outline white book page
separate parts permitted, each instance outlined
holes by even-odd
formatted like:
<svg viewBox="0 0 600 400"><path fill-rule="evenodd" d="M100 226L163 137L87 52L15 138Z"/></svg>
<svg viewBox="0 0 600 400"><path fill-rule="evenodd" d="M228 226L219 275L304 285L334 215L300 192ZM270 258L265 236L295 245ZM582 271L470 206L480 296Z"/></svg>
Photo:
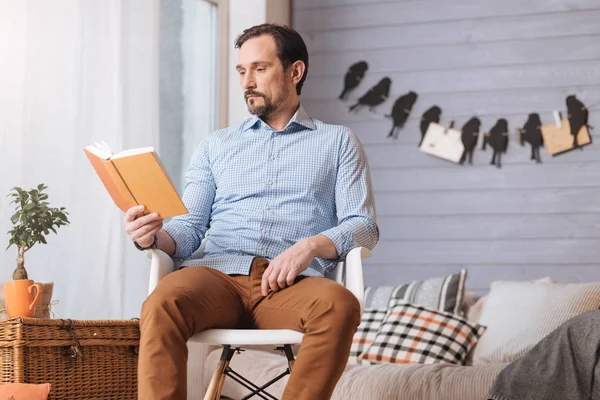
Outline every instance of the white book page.
<svg viewBox="0 0 600 400"><path fill-rule="evenodd" d="M95 142L94 144L96 147L101 149L112 154L114 153L110 146L105 142L102 140L99 141L101 142Z"/></svg>
<svg viewBox="0 0 600 400"><path fill-rule="evenodd" d="M113 159L121 158L129 156L147 153L151 153L154 152L154 147L145 147L141 148L136 148L122 151L116 154L111 157Z"/></svg>
<svg viewBox="0 0 600 400"><path fill-rule="evenodd" d="M96 145L89 145L84 148L93 154L94 154L100 158L106 160L110 159L112 154L101 147L97 147Z"/></svg>

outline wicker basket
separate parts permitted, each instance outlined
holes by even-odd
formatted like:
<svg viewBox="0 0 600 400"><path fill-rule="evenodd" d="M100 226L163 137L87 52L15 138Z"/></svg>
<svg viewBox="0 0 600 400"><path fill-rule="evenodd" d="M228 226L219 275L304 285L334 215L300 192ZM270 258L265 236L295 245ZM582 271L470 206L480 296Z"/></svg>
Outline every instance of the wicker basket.
<svg viewBox="0 0 600 400"><path fill-rule="evenodd" d="M58 320L27 318L15 318L0 323L0 383L52 383L52 389L49 399L76 400L137 400L137 368L139 341L139 322L134 320L128 321L99 321Z"/></svg>

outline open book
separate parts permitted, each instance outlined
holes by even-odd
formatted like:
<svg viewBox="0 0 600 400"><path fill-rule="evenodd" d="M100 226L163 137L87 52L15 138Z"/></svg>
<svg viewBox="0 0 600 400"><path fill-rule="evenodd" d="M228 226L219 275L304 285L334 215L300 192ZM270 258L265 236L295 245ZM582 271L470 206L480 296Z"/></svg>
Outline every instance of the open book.
<svg viewBox="0 0 600 400"><path fill-rule="evenodd" d="M131 149L114 154L108 145L102 141L83 148L93 167L115 203L124 213L130 208L140 204L145 206L144 214L149 214L155 212L159 214L161 218L167 218L178 215L186 214L188 211L183 203L164 168L157 153L150 147Z"/></svg>

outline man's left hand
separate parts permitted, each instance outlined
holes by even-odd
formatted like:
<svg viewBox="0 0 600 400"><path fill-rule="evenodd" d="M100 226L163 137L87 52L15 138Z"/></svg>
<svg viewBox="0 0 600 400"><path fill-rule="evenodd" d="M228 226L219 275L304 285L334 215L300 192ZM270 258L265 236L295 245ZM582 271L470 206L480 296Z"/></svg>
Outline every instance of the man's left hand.
<svg viewBox="0 0 600 400"><path fill-rule="evenodd" d="M293 285L297 276L302 272L308 268L313 258L313 251L309 239L304 239L291 247L273 259L264 273L262 277L261 291L263 296L267 296L269 290L276 292L286 287Z"/></svg>

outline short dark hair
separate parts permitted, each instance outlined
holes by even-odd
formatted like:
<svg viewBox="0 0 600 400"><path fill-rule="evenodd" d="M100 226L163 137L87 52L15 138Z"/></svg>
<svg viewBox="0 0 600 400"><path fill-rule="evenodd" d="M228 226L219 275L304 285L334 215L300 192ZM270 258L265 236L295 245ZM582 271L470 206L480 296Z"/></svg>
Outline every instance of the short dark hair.
<svg viewBox="0 0 600 400"><path fill-rule="evenodd" d="M276 45L278 58L280 59L284 71L293 63L299 60L304 62L305 66L305 70L304 74L298 83L296 87L297 94L300 95L302 87L307 75L308 69L308 51L305 43L300 34L292 28L283 25L275 24L261 24L247 29L235 39L235 47L240 48L247 40L264 35L270 35L274 38Z"/></svg>

